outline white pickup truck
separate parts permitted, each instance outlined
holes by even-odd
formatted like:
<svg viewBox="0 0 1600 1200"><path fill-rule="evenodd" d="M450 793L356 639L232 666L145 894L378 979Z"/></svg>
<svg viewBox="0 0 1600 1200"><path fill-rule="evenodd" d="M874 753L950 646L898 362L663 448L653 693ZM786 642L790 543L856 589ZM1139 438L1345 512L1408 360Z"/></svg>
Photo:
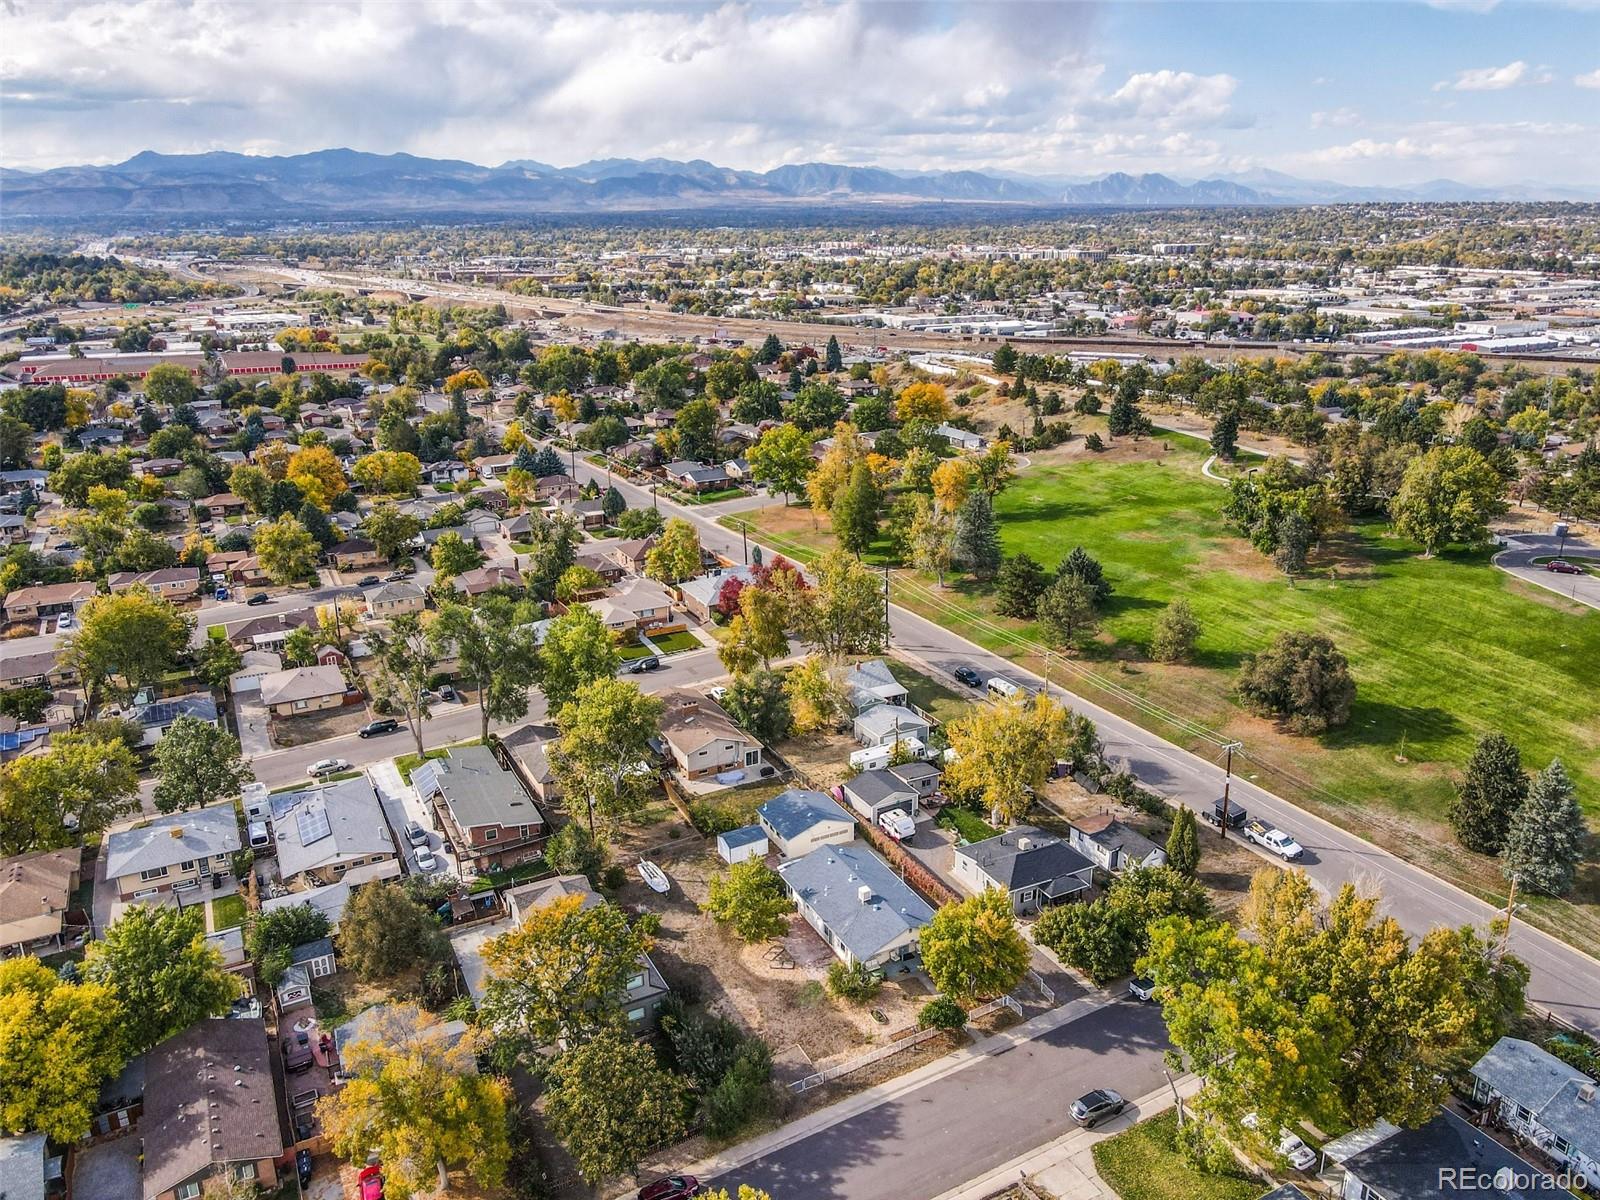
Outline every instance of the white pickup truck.
<svg viewBox="0 0 1600 1200"><path fill-rule="evenodd" d="M1298 861L1304 854L1303 848L1290 834L1258 819L1252 819L1243 826L1242 833L1247 840L1261 846L1287 861Z"/></svg>

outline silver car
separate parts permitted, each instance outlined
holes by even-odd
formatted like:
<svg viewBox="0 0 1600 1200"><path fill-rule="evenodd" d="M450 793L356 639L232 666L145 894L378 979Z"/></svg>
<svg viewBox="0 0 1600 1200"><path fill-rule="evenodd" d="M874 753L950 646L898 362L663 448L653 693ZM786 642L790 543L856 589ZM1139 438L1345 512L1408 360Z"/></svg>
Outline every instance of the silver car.
<svg viewBox="0 0 1600 1200"><path fill-rule="evenodd" d="M1096 1089L1075 1100L1071 1106L1071 1115L1078 1124L1086 1128L1093 1128L1100 1123L1121 1113L1127 1106L1127 1101L1117 1092L1111 1089Z"/></svg>

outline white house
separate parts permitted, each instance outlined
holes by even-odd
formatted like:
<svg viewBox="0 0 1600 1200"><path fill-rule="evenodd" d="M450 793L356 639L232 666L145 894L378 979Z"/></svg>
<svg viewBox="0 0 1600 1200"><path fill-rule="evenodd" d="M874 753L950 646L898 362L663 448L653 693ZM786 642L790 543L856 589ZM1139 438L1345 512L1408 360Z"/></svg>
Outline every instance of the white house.
<svg viewBox="0 0 1600 1200"><path fill-rule="evenodd" d="M1474 1101L1489 1108L1504 1126L1530 1140L1544 1152L1591 1180L1600 1180L1600 1103L1595 1080L1529 1041L1504 1036L1471 1068Z"/></svg>
<svg viewBox="0 0 1600 1200"><path fill-rule="evenodd" d="M1117 873L1137 867L1164 865L1167 860L1165 849L1109 814L1100 814L1073 821L1068 829L1071 847L1108 872Z"/></svg>
<svg viewBox="0 0 1600 1200"><path fill-rule="evenodd" d="M849 813L831 798L819 791L789 788L757 808L758 822L772 843L785 858L805 856L824 845L849 843L854 838L855 824Z"/></svg>
<svg viewBox="0 0 1600 1200"><path fill-rule="evenodd" d="M934 909L906 885L887 864L865 845L827 845L801 857L779 863L778 872L799 912L846 965L860 964L888 973L911 968L919 953L920 930L932 917Z"/></svg>

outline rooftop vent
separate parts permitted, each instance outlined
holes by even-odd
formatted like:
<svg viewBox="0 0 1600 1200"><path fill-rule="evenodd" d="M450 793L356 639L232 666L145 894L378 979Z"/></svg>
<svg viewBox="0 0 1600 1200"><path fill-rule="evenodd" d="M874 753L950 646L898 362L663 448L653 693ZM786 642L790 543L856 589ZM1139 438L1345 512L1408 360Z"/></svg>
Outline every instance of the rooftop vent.
<svg viewBox="0 0 1600 1200"><path fill-rule="evenodd" d="M1029 851L1033 848L1034 844L1031 838L1025 836L1017 838L1017 847L1020 852L1025 852Z"/></svg>
<svg viewBox="0 0 1600 1200"><path fill-rule="evenodd" d="M863 884L858 889L858 900L863 905L869 904L873 897L873 893L872 888L868 885Z"/></svg>

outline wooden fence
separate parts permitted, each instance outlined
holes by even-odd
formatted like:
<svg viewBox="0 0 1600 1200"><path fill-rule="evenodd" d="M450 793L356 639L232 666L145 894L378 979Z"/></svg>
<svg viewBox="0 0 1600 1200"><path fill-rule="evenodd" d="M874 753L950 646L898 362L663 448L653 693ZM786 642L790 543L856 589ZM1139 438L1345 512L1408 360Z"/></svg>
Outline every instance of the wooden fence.
<svg viewBox="0 0 1600 1200"><path fill-rule="evenodd" d="M926 1042L944 1031L936 1029L918 1030L910 1036L880 1047L861 1056L814 1073L792 1083L788 1086L795 1094L800 1094L890 1057L910 1047ZM987 1016L1003 1008L1009 1009L1019 1017L1024 1014L1020 1003L1010 996L1006 995L979 1006L968 1013L968 1022Z"/></svg>

